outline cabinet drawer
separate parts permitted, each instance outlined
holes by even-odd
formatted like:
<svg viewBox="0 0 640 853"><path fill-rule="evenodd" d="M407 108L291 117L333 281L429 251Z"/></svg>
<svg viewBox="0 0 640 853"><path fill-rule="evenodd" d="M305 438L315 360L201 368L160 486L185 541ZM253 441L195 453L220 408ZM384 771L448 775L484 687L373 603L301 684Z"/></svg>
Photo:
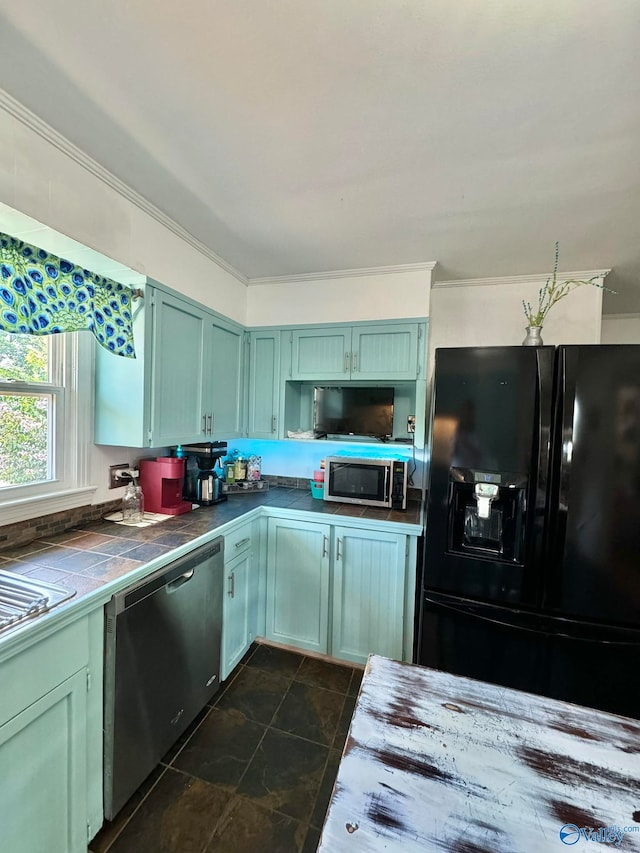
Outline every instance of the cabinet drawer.
<svg viewBox="0 0 640 853"><path fill-rule="evenodd" d="M252 524L246 524L232 531L224 536L224 555L225 563L227 563L246 551L251 548L252 542Z"/></svg>
<svg viewBox="0 0 640 853"><path fill-rule="evenodd" d="M40 641L6 661L0 665L0 678L3 688L0 692L0 724L9 720L66 679L89 663L89 639L87 618L82 618Z"/></svg>

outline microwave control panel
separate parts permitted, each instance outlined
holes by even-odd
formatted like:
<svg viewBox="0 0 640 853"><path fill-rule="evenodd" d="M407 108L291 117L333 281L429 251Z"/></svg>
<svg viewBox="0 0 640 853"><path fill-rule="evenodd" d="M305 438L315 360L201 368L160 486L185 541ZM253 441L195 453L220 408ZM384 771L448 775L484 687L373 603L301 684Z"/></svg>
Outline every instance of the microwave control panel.
<svg viewBox="0 0 640 853"><path fill-rule="evenodd" d="M391 502L391 509L406 509L407 477L407 463L399 461L394 461L392 465Z"/></svg>

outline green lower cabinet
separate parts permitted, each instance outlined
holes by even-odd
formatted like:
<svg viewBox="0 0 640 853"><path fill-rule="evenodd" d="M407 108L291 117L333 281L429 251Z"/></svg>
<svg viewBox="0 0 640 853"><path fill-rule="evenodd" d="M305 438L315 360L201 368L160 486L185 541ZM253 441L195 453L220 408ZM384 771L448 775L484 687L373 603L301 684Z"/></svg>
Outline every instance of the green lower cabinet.
<svg viewBox="0 0 640 853"><path fill-rule="evenodd" d="M271 518L268 524L267 580L266 599L266 638L274 641L321 653L328 653L328 628L331 525Z"/></svg>
<svg viewBox="0 0 640 853"><path fill-rule="evenodd" d="M399 660L403 659L403 650L406 562L406 535L335 526L333 532L334 536L333 549L334 560L333 573L332 628L331 653L333 657L360 663L366 663L368 654L373 653Z"/></svg>
<svg viewBox="0 0 640 853"><path fill-rule="evenodd" d="M103 643L104 625L103 608L99 605L94 611L62 626L38 640L24 643L12 652L0 648L0 775L3 790L0 799L0 850L20 853L86 853L88 837L95 835L102 823Z"/></svg>
<svg viewBox="0 0 640 853"><path fill-rule="evenodd" d="M251 595L252 585L251 571L252 553L249 549L225 564L225 587L223 603L223 622L222 645L221 680L225 680L245 654L255 636L255 632L251 623L252 605Z"/></svg>
<svg viewBox="0 0 640 853"><path fill-rule="evenodd" d="M407 535L368 529L310 522L288 521L271 518L268 529L266 638L273 641L330 655L335 658L364 664L369 654L374 653L400 660L404 658L407 588Z"/></svg>
<svg viewBox="0 0 640 853"><path fill-rule="evenodd" d="M2 850L24 853L86 853L87 847L87 669L76 673L0 727L0 778L4 781L0 801L0 834Z"/></svg>

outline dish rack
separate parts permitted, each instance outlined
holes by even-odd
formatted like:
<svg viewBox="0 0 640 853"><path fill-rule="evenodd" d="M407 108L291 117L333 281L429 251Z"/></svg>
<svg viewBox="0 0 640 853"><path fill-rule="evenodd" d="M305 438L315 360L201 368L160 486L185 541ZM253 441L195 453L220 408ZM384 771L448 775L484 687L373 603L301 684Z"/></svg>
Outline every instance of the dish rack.
<svg viewBox="0 0 640 853"><path fill-rule="evenodd" d="M38 580L24 577L0 569L0 631L27 618L40 614L75 595L75 590L61 587Z"/></svg>

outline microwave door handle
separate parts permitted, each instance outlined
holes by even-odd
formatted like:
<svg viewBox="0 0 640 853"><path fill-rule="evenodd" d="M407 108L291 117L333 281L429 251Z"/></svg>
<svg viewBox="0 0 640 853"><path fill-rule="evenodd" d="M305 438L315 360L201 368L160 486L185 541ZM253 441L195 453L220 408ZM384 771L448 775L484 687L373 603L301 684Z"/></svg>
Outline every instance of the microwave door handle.
<svg viewBox="0 0 640 853"><path fill-rule="evenodd" d="M390 499L389 488L389 466L385 465L384 468L384 498L386 502Z"/></svg>

